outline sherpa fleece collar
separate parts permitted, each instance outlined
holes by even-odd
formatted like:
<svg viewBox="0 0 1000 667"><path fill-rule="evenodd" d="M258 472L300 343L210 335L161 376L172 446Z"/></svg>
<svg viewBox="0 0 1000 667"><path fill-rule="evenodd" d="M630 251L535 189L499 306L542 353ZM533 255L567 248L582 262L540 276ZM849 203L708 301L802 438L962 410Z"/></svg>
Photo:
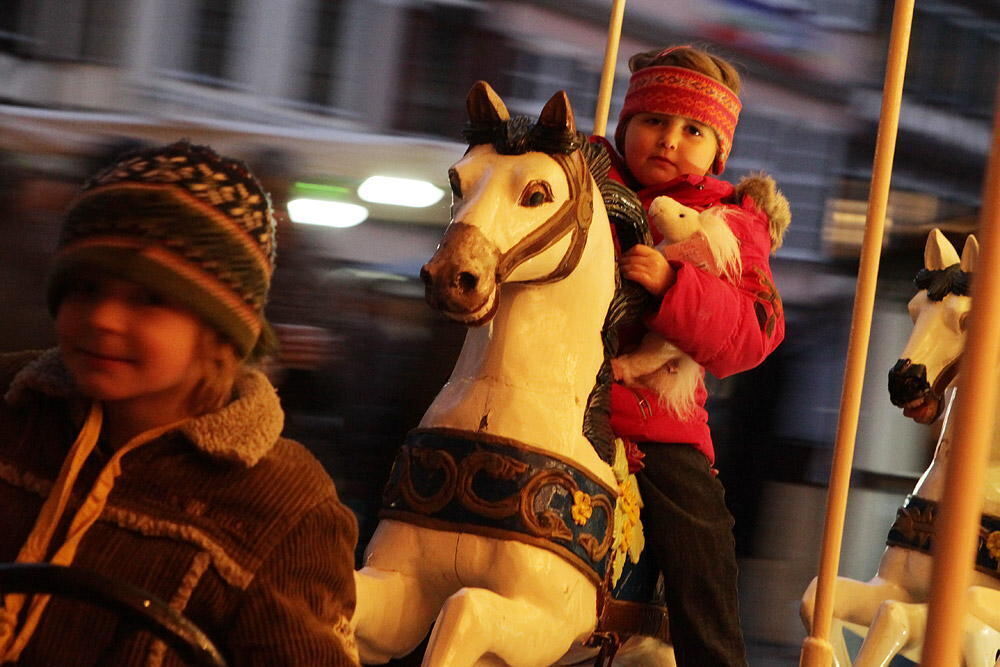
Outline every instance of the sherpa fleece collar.
<svg viewBox="0 0 1000 667"><path fill-rule="evenodd" d="M200 450L213 457L241 463L248 467L255 465L276 444L283 427L284 415L274 388L263 374L255 369L245 368L234 385L234 400L219 410L193 419L180 426L178 430ZM55 397L68 398L76 395L73 383L61 359L58 349L53 348L44 352L23 367L14 377L3 399L10 405L24 405L30 402L33 393Z"/></svg>

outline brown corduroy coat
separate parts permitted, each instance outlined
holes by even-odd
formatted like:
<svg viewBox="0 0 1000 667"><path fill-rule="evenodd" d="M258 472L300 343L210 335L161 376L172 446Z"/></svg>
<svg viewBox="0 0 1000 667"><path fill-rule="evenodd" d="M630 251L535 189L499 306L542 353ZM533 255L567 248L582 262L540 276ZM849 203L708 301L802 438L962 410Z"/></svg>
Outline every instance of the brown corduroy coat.
<svg viewBox="0 0 1000 667"><path fill-rule="evenodd" d="M99 520L85 534L72 564L135 585L161 598L201 627L234 665L357 665L357 651L349 623L354 608L353 553L358 531L354 516L339 500L333 484L319 463L298 443L279 437L284 418L275 392L262 373L247 370L236 383L236 398L222 410L197 418L127 454ZM70 382L55 350L0 355L0 519L0 562L13 562L32 527L80 425ZM172 650L146 632L121 633L123 625L115 614L84 603L52 597L20 659L21 665L183 665ZM67 526L109 455L98 446L85 463L51 548L62 543Z"/></svg>

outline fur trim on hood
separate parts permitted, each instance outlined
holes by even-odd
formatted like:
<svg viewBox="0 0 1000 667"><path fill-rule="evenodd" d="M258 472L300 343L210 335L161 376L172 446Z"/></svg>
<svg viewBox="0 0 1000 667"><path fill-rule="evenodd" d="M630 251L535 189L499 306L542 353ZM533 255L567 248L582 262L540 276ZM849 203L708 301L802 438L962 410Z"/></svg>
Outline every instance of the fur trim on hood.
<svg viewBox="0 0 1000 667"><path fill-rule="evenodd" d="M240 463L251 468L272 448L279 438L283 427L284 417L277 394L267 378L259 371L245 366L234 384L234 399L220 410L197 417L181 425L178 430L199 449L212 457ZM56 397L68 398L75 395L73 381L62 362L58 349L49 349L37 356L18 371L3 399L10 405L22 405L28 403L33 393Z"/></svg>
<svg viewBox="0 0 1000 667"><path fill-rule="evenodd" d="M762 172L756 172L746 176L737 184L735 191L740 201L745 197L749 197L762 212L768 217L770 222L769 229L771 240L771 249L772 253L782 246L784 234L791 221L791 213L788 200L779 190L773 178Z"/></svg>

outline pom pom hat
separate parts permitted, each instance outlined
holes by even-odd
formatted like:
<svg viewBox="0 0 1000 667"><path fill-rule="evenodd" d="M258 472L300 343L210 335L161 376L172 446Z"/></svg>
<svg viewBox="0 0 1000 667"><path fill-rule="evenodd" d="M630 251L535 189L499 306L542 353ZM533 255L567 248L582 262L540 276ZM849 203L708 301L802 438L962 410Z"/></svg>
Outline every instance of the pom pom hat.
<svg viewBox="0 0 1000 667"><path fill-rule="evenodd" d="M88 180L66 214L48 290L49 308L54 314L72 277L79 269L96 269L142 285L187 307L226 337L243 357L261 354L273 339L263 314L274 264L275 248L275 224L269 199L257 180L241 162L220 156L210 148L183 141L126 155Z"/></svg>
<svg viewBox="0 0 1000 667"><path fill-rule="evenodd" d="M623 151L625 134L628 123L633 116L642 112L682 116L692 119L711 128L717 136L719 147L711 172L718 175L723 171L730 152L741 106L738 96L726 85L711 77L686 67L672 66L652 66L636 70L631 76L615 134L615 141L619 151ZM671 49L660 53L665 56Z"/></svg>

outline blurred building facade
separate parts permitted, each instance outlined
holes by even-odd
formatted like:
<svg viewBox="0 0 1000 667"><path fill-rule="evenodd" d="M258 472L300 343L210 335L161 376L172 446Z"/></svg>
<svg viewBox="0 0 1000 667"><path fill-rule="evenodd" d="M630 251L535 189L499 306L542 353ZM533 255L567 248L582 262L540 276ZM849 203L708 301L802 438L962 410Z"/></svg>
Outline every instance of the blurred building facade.
<svg viewBox="0 0 1000 667"><path fill-rule="evenodd" d="M0 97L9 104L156 115L183 114L282 126L343 128L376 132L405 132L457 140L463 120L462 98L473 80L488 79L516 112L535 112L556 89L567 89L583 127L589 126L598 86L608 0L262 0L5 0L0 26L0 59L5 81ZM627 84L626 56L640 49L673 43L711 43L742 66L747 79L744 112L731 165L733 176L762 167L775 175L792 201L796 216L784 252L821 260L842 243L852 245L851 227L870 169L873 125L877 122L891 4L885 0L716 0L695 5L679 0L632 0L627 8L612 117ZM902 202L894 210L893 224L923 224L929 219L967 215L977 203L1000 53L1000 10L991 2L933 0L917 3L896 173L898 191L927 195L930 199Z"/></svg>
<svg viewBox="0 0 1000 667"><path fill-rule="evenodd" d="M59 110L63 115L51 121L46 152L70 152L71 135L113 113L119 134L140 133L143 123L199 119L212 127L272 134L278 148L307 151L312 138L322 137L339 150L290 168L285 181L337 179L372 158L349 149L351 135L388 135L422 143L406 155L379 154L383 162L422 160L445 188L447 162L460 156L465 94L475 79L489 80L514 113L536 114L555 90L567 90L582 129L592 125L611 0L4 0L0 18L0 119L8 115L0 150L11 150L12 134L31 132L24 110ZM627 55L677 42L707 45L736 62L744 74L744 107L726 179L762 169L772 174L792 203L793 222L774 264L788 319L787 343L760 369L715 384L713 418L722 469L736 518L749 603L781 608L748 621L748 635L781 644L796 633L796 601L815 565L822 496L836 426L858 251L862 236L892 9L890 0L628 0L608 134L628 84ZM905 308L928 229L939 226L957 242L975 229L1000 64L1000 5L974 0L922 0L916 5L858 449L856 484L842 573L867 579L899 500L929 460L933 434L904 420L886 399L885 375L910 330ZM390 214L337 237L313 229L290 232L302 254L299 282L312 288L297 298L295 322L330 331L335 348L325 369L343 379L338 387L316 374L288 396L336 395L337 411L303 398L296 435L319 450L360 452L356 475L342 473L338 482L362 495L379 486L385 458L446 378L462 332L431 320L413 280L421 256L429 256L447 218L447 202L420 217L392 219ZM53 211L39 241L23 240L20 256L40 265L44 247L51 247ZM25 277L4 276L12 304L29 292ZM815 515L798 519L799 531L780 528L804 507ZM24 306L25 318L36 324L44 317Z"/></svg>

